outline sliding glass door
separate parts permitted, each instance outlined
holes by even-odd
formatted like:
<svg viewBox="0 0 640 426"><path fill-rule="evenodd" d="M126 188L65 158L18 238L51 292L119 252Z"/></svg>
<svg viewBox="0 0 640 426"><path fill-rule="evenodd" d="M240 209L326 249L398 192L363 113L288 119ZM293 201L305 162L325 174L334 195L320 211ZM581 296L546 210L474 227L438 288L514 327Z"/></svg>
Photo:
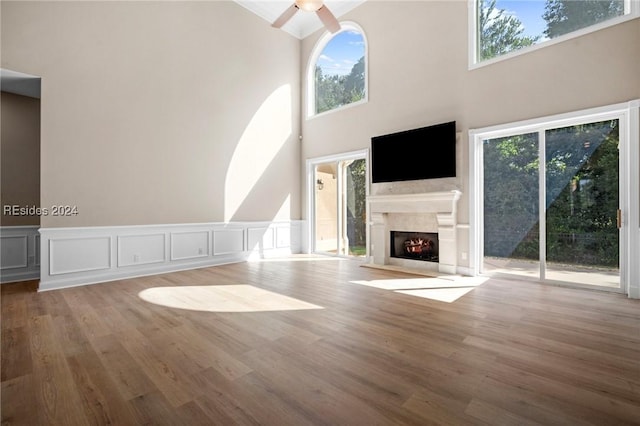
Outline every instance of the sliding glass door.
<svg viewBox="0 0 640 426"><path fill-rule="evenodd" d="M484 162L484 270L488 272L509 272L531 277L538 277L540 269L539 198L539 142L538 133L527 133L485 140L483 144Z"/></svg>
<svg viewBox="0 0 640 426"><path fill-rule="evenodd" d="M362 154L357 156L347 156L343 159L316 162L312 163L313 198L312 203L313 229L312 233L313 243L313 251L323 253L345 256L364 256L366 252L366 199L367 183L366 160Z"/></svg>
<svg viewBox="0 0 640 426"><path fill-rule="evenodd" d="M536 131L484 139L482 152L483 160L483 271L494 272L522 275L550 281L620 289L620 189L619 120L614 118L559 127L541 127Z"/></svg>
<svg viewBox="0 0 640 426"><path fill-rule="evenodd" d="M618 288L620 284L619 268L620 236L618 220L619 205L619 120L603 121L547 130L545 134L545 190L546 194L545 239L546 262L545 277L554 280Z"/></svg>

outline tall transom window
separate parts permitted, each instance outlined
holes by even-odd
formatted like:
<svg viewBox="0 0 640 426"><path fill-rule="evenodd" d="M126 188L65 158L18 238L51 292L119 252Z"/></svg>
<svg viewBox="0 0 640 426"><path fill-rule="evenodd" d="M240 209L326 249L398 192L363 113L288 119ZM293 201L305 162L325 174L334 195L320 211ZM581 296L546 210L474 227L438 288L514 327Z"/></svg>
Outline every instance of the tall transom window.
<svg viewBox="0 0 640 426"><path fill-rule="evenodd" d="M342 22L340 31L334 34L327 33L320 38L311 54L308 70L307 81L307 116L312 116L340 108L349 105L366 102L367 98L367 46L365 36L361 28L357 24L350 22Z"/></svg>
<svg viewBox="0 0 640 426"><path fill-rule="evenodd" d="M471 24L476 28L470 33L475 35L472 51L475 54L471 64L491 60L512 52L516 52L531 46L549 44L631 19L639 15L640 2L633 0L475 0L475 18Z"/></svg>

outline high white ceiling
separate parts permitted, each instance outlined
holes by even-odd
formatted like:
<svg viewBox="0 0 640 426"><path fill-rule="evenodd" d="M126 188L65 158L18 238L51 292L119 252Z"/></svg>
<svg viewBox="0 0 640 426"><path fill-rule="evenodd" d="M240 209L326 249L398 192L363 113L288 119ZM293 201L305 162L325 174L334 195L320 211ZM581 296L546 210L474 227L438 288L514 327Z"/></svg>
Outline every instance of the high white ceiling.
<svg viewBox="0 0 640 426"><path fill-rule="evenodd" d="M233 0L237 3L264 19L270 23L274 22L295 0ZM302 39L323 27L322 23L315 13L299 10L290 21L280 29L283 30L297 38ZM338 19L342 16L367 0L325 0L324 4Z"/></svg>

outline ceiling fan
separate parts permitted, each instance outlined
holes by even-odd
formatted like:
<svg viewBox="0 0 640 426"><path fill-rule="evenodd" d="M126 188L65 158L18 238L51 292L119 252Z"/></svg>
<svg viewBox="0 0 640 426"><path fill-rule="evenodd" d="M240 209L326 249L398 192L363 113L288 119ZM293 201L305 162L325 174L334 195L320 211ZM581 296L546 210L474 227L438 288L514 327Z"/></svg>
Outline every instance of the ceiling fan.
<svg viewBox="0 0 640 426"><path fill-rule="evenodd" d="M280 28L290 20L296 13L299 9L310 12L315 12L328 30L332 33L334 33L340 30L340 25L338 21L329 9L324 4L324 0L295 0L293 4L289 7L272 23L272 27L276 28Z"/></svg>

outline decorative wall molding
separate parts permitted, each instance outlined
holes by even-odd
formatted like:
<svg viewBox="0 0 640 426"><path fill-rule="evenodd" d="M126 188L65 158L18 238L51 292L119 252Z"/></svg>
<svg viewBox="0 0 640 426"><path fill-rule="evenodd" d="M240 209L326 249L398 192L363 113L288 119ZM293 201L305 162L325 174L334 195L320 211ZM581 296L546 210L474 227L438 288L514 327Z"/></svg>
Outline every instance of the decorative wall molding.
<svg viewBox="0 0 640 426"><path fill-rule="evenodd" d="M208 257L210 254L210 236L211 232L208 230L201 230L199 231L190 231L172 232L170 233L171 261L204 258Z"/></svg>
<svg viewBox="0 0 640 426"><path fill-rule="evenodd" d="M245 222L153 225L111 227L55 228L40 228L40 256L42 260L39 291L43 291L122 279L245 261L249 259L272 257L301 252L301 221L284 222ZM19 234L10 234L11 238Z"/></svg>
<svg viewBox="0 0 640 426"><path fill-rule="evenodd" d="M257 228L252 227L247 229L248 235L248 247L250 250L256 248L260 250L269 250L275 248L275 244L274 228L263 227Z"/></svg>
<svg viewBox="0 0 640 426"><path fill-rule="evenodd" d="M214 255L222 255L239 254L245 251L245 237L244 239L246 229L238 227L229 227L222 229L215 229L213 232L213 251Z"/></svg>
<svg viewBox="0 0 640 426"><path fill-rule="evenodd" d="M2 244L5 248L2 252L2 261L0 264L0 270L26 268L28 265L28 235L16 235L14 236L2 236L1 240Z"/></svg>
<svg viewBox="0 0 640 426"><path fill-rule="evenodd" d="M154 233L150 234L145 234L119 235L117 239L118 267L135 266L164 262L167 258L166 253L166 247L165 234L161 233Z"/></svg>
<svg viewBox="0 0 640 426"><path fill-rule="evenodd" d="M111 248L112 238L109 236L93 236L93 237L49 239L49 275L56 275L80 272L86 272L111 268Z"/></svg>
<svg viewBox="0 0 640 426"><path fill-rule="evenodd" d="M6 226L0 228L0 283L4 283L38 279L40 276L40 256L39 252L40 242L40 238L38 232L38 226Z"/></svg>

